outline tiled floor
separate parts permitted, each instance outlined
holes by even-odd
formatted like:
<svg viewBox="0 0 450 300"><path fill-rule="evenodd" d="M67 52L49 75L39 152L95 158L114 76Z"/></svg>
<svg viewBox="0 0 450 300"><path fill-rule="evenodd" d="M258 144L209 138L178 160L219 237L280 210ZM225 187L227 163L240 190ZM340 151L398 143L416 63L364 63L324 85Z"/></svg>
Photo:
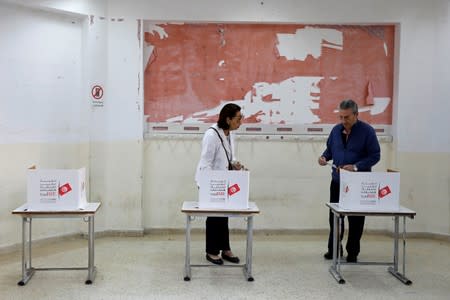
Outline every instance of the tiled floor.
<svg viewBox="0 0 450 300"><path fill-rule="evenodd" d="M217 267L213 268L193 268L191 282L183 281L185 241L183 235L147 235L143 237L101 237L96 239L95 263L99 271L93 285L84 285L87 271L63 271L37 272L25 287L17 286L21 273L21 252L0 255L0 299L281 299L450 299L450 243L431 239L408 239L407 244L407 265L406 274L414 283L408 287L388 273L386 266L343 266L342 270L347 283L340 286L328 271L330 263L322 258L325 247L326 235L274 235L254 234L253 269L254 282L247 282L241 269ZM62 266L83 266L87 264L87 239L73 238L38 246L33 249L33 267ZM392 241L390 237L366 234L363 239L360 260L390 260L392 255ZM207 263L204 257L204 235L193 234L191 263ZM244 259L245 235L233 234L231 239L234 252Z"/></svg>

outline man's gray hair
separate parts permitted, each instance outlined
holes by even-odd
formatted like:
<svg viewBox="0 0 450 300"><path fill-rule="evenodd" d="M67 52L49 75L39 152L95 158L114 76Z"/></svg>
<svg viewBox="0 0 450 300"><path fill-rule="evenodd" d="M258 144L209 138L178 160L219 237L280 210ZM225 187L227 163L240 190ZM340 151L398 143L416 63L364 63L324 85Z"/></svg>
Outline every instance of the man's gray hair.
<svg viewBox="0 0 450 300"><path fill-rule="evenodd" d="M356 102L350 99L346 99L348 100L344 100L340 103L339 108L340 110L344 110L351 109L354 114L358 113L358 106Z"/></svg>

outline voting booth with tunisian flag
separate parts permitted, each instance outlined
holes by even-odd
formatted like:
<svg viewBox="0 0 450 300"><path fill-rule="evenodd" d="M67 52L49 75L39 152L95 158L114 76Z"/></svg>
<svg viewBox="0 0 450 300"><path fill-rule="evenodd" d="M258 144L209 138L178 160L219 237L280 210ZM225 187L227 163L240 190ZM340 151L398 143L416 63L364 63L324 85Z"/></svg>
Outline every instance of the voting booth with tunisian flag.
<svg viewBox="0 0 450 300"><path fill-rule="evenodd" d="M32 168L28 169L27 180L27 210L43 211L48 211L75 210L85 208L87 204L86 195L86 172L84 167L79 169L40 169Z"/></svg>
<svg viewBox="0 0 450 300"><path fill-rule="evenodd" d="M340 170L340 187L339 206L342 208L352 210L363 210L386 211L399 210L400 206L399 200L400 190L400 173L395 171L381 172L351 172L341 169Z"/></svg>
<svg viewBox="0 0 450 300"><path fill-rule="evenodd" d="M199 186L199 208L230 209L249 209L249 171L221 171L205 170L199 172L198 182Z"/></svg>

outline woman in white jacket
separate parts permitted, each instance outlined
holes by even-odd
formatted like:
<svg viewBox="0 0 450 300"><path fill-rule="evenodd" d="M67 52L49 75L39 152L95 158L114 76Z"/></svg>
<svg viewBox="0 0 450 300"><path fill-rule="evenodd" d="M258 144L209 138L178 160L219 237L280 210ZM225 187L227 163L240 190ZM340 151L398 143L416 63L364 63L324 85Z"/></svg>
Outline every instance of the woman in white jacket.
<svg viewBox="0 0 450 300"><path fill-rule="evenodd" d="M234 134L231 132L239 128L243 117L240 106L232 103L228 103L220 111L218 122L212 126L205 132L202 143L202 148L201 157L197 168L196 177L197 183L198 173L204 170L239 170L244 167L237 162L233 163L235 158L234 153ZM239 263L239 258L233 254L230 248L229 238L228 217L208 217L206 220L206 259L211 262L219 265L223 264L223 259L235 263Z"/></svg>

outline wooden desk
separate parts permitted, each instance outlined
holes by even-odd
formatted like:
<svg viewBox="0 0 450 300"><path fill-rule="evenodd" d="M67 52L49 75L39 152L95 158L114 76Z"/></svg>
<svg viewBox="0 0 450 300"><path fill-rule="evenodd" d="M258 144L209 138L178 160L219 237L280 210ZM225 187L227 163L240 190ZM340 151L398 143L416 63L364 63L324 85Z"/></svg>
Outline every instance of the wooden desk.
<svg viewBox="0 0 450 300"><path fill-rule="evenodd" d="M334 216L333 220L334 224L333 237L333 258L332 265L329 270L335 279L341 284L345 283L345 281L341 274L340 266L345 264L362 265L389 265L388 271L394 276L408 286L413 283L405 275L406 241L406 216L412 219L416 216L416 212L401 206L398 210L390 211L373 211L369 210L365 211L349 210L341 208L338 203L325 203L331 210ZM339 230L344 216L385 216L394 217L394 241L393 262L363 262L351 263L341 262L341 254L338 250ZM398 269L399 261L399 249L398 245L399 241L399 217L403 217L403 234L402 232L403 248L402 273L400 273Z"/></svg>
<svg viewBox="0 0 450 300"><path fill-rule="evenodd" d="M96 268L94 265L94 217L99 208L102 203L88 203L85 209L65 211L31 211L27 209L27 204L25 204L12 211L12 214L22 216L22 278L18 283L18 285L23 286L29 281L36 271L57 270L88 270L88 277L84 284L92 284L96 273ZM58 268L36 268L32 267L31 251L32 247L32 218L87 218L88 226L88 267L84 267L78 268L74 267Z"/></svg>
<svg viewBox="0 0 450 300"><path fill-rule="evenodd" d="M191 267L242 267L246 278L249 281L254 281L252 274L252 252L253 230L253 216L261 212L254 202L249 203L249 209L236 210L216 209L202 209L198 207L198 202L191 202L187 201L183 203L181 211L186 214L186 242L185 265L184 281L190 281L191 277ZM191 221L195 219L195 217L239 217L247 219L247 232L246 255L245 265L223 265L219 266L210 264L204 265L190 265L190 245L191 239L190 235L191 227Z"/></svg>

